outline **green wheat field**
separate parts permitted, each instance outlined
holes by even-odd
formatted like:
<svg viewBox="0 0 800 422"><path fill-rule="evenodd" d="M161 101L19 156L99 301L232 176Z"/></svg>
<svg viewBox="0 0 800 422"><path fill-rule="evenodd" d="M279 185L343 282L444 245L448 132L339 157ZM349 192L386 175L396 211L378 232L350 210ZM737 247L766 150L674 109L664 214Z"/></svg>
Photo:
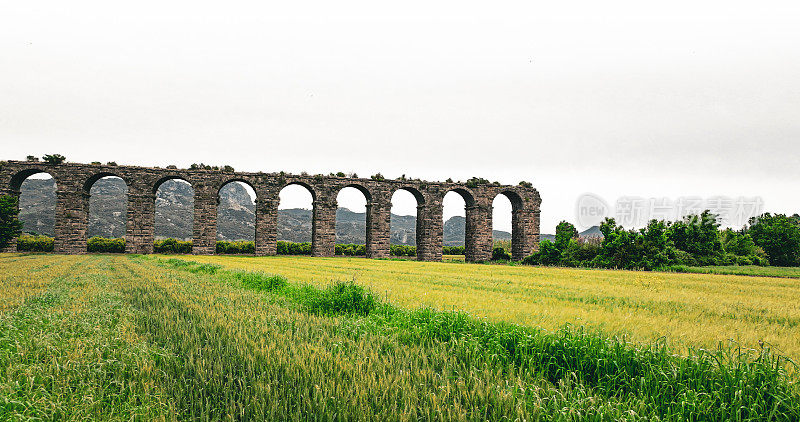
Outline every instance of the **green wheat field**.
<svg viewBox="0 0 800 422"><path fill-rule="evenodd" d="M179 256L0 254L0 420L516 420L800 420L800 392L796 362L800 357L800 281L788 274L778 278L723 274L641 272L351 258Z"/></svg>

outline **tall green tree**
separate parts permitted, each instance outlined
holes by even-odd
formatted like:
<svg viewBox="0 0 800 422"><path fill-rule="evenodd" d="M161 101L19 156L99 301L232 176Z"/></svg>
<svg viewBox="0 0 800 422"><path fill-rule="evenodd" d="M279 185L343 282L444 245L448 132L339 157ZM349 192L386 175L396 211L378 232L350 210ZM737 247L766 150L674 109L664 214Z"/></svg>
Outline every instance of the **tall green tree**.
<svg viewBox="0 0 800 422"><path fill-rule="evenodd" d="M714 265L717 259L722 253L722 245L719 233L719 224L716 219L716 215L707 210L698 215L692 215L685 217L682 221L678 221L670 225L667 231L667 236L677 249L687 252L693 256L701 265Z"/></svg>
<svg viewBox="0 0 800 422"><path fill-rule="evenodd" d="M7 246L11 240L21 235L22 225L18 218L19 211L18 206L18 201L17 197L10 195L0 195L0 248L3 248Z"/></svg>
<svg viewBox="0 0 800 422"><path fill-rule="evenodd" d="M578 237L578 232L576 228L570 223L566 221L561 221L556 228L555 241L555 245L558 249L562 251L566 249L569 244L570 240L574 239Z"/></svg>
<svg viewBox="0 0 800 422"><path fill-rule="evenodd" d="M794 219L783 214L774 214L766 213L756 218L750 219L750 228L746 231L751 237L756 245L762 248L766 253L771 264L779 266L795 266L800 265L800 227Z"/></svg>

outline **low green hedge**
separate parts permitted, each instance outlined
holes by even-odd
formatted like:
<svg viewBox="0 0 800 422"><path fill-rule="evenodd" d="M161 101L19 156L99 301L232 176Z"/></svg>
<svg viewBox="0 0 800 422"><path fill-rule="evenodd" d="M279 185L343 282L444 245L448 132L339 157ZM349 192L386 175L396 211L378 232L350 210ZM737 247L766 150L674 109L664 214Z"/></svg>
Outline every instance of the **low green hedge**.
<svg viewBox="0 0 800 422"><path fill-rule="evenodd" d="M192 251L192 242L179 240L172 238L168 238L166 239L154 241L154 253L173 254L190 254Z"/></svg>
<svg viewBox="0 0 800 422"><path fill-rule="evenodd" d="M277 241L277 255L311 255L312 248L312 244L309 242L299 242Z"/></svg>
<svg viewBox="0 0 800 422"><path fill-rule="evenodd" d="M94 236L88 239L87 244L87 251L93 253L125 253L125 239L121 238L116 238L112 239Z"/></svg>
<svg viewBox="0 0 800 422"><path fill-rule="evenodd" d="M416 256L416 246L406 245L390 245L390 254L394 256L407 256L412 257Z"/></svg>
<svg viewBox="0 0 800 422"><path fill-rule="evenodd" d="M444 246L443 249L443 254L446 255L465 255L465 246Z"/></svg>
<svg viewBox="0 0 800 422"><path fill-rule="evenodd" d="M366 256L366 245L360 244L336 244L334 248L335 250L335 255L352 256Z"/></svg>
<svg viewBox="0 0 800 422"><path fill-rule="evenodd" d="M17 240L17 250L24 252L53 252L53 247L54 239L51 237L40 235L35 236L29 235L22 235Z"/></svg>
<svg viewBox="0 0 800 422"><path fill-rule="evenodd" d="M255 242L251 241L216 241L216 254L255 254Z"/></svg>

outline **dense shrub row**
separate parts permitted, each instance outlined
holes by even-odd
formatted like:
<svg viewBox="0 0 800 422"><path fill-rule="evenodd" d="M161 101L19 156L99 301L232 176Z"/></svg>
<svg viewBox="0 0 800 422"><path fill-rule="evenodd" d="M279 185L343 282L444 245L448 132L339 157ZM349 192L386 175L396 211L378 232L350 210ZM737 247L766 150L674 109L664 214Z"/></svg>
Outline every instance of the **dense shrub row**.
<svg viewBox="0 0 800 422"><path fill-rule="evenodd" d="M537 252L522 261L527 264L554 265L572 267L589 267L650 270L669 267L675 265L701 266L712 265L770 265L764 250L758 246L746 229L739 231L728 229L721 231L715 215L706 210L700 216L690 216L681 221L671 222L652 220L645 228L638 230L627 230L616 224L615 219L606 219L600 226L603 239L578 239L576 230L571 224L563 221L556 228L555 241L542 241Z"/></svg>
<svg viewBox="0 0 800 422"><path fill-rule="evenodd" d="M121 238L114 238L112 239L94 236L88 239L87 244L87 251L94 253L125 253L125 239Z"/></svg>
<svg viewBox="0 0 800 422"><path fill-rule="evenodd" d="M255 254L255 243L252 241L216 241L216 254Z"/></svg>
<svg viewBox="0 0 800 422"><path fill-rule="evenodd" d="M443 249L443 254L446 255L465 255L465 246L444 246Z"/></svg>
<svg viewBox="0 0 800 422"><path fill-rule="evenodd" d="M311 255L312 250L312 246L310 242L299 242L277 241L277 255Z"/></svg>
<svg viewBox="0 0 800 422"><path fill-rule="evenodd" d="M52 252L54 240L52 237L44 236L33 236L25 235L19 237L17 240L17 250L25 252Z"/></svg>
<svg viewBox="0 0 800 422"><path fill-rule="evenodd" d="M188 254L192 252L192 241L183 241L172 238L168 238L166 239L154 241L154 253L171 254Z"/></svg>
<svg viewBox="0 0 800 422"><path fill-rule="evenodd" d="M416 256L416 246L406 245L390 245L390 254L394 256L398 256L402 257L405 256L412 257Z"/></svg>
<svg viewBox="0 0 800 422"><path fill-rule="evenodd" d="M336 244L334 248L335 250L335 255L350 256L366 256L366 245L362 244Z"/></svg>

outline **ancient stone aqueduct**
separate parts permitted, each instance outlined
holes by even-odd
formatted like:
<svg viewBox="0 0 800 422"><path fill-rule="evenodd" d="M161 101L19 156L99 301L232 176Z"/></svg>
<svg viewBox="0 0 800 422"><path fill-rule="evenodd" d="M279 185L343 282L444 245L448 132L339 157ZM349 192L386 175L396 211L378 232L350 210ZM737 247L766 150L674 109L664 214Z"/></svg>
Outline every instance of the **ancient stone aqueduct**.
<svg viewBox="0 0 800 422"><path fill-rule="evenodd" d="M298 184L310 190L313 200L312 255L324 257L334 255L335 221L338 191L346 187L356 187L366 196L366 253L369 258L389 258L391 198L396 190L407 190L417 199L417 253L420 260L437 261L442 259L443 233L442 202L445 194L453 190L462 196L466 204L466 261L489 260L492 248L492 202L496 196L502 194L508 197L512 205L512 257L519 260L538 247L539 231L540 196L536 189L522 185L514 186L433 182L414 180L382 180L316 175L298 175L282 173L255 173L70 163L52 164L34 161L7 161L0 163L0 193L19 196L22 183L29 176L39 173L49 173L55 180L57 188L54 249L56 253L75 254L86 253L90 189L97 180L111 175L124 180L128 188L126 253L153 253L155 205L156 192L162 183L171 179L181 179L191 184L194 190L193 254L215 254L217 208L220 189L228 183L238 181L250 185L256 193L255 251L257 255L275 255L277 242L277 220L280 190L289 185ZM16 250L13 242L6 250Z"/></svg>

